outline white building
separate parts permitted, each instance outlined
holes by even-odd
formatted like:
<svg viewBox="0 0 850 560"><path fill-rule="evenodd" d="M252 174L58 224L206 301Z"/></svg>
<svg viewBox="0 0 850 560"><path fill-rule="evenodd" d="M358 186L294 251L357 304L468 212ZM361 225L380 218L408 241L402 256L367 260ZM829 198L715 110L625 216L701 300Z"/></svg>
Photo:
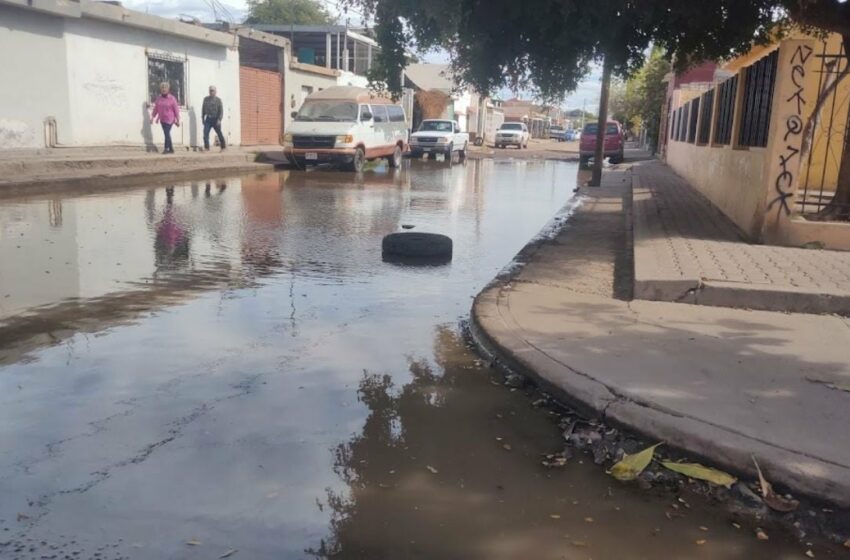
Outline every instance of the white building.
<svg viewBox="0 0 850 560"><path fill-rule="evenodd" d="M162 145L162 129L149 123L149 107L161 81L170 81L182 108L180 128L173 129L172 134L176 148L202 145L201 104L209 85L215 84L224 104L223 130L232 146L240 144L239 56L236 36L125 9L120 6L87 0L0 0L0 52L4 53L0 74L0 148L38 148L47 146Z"/></svg>
<svg viewBox="0 0 850 560"><path fill-rule="evenodd" d="M415 91L438 91L448 96L450 100L442 117L448 119L456 121L462 131L473 133L477 131L479 96L469 88L462 88L458 86L451 76L451 67L447 64L438 64L418 63L408 65L404 72L404 86ZM413 127L419 126L418 120L414 118Z"/></svg>

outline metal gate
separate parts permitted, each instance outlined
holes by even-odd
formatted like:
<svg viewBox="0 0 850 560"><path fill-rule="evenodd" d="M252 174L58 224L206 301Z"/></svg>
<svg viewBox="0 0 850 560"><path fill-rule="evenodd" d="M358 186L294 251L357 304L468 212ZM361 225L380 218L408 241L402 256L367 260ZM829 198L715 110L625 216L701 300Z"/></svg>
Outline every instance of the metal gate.
<svg viewBox="0 0 850 560"><path fill-rule="evenodd" d="M850 105L850 78L847 74L847 62L843 46L830 48L825 41L817 54L819 99L827 91L832 90L822 102L820 110L813 117L811 143L808 153L805 157L796 199L796 208L800 213L810 215L817 214L832 202L836 192L838 175L846 136L848 132L848 105Z"/></svg>
<svg viewBox="0 0 850 560"><path fill-rule="evenodd" d="M282 130L282 104L281 75L275 72L247 67L240 67L241 131L242 145L258 145L279 144Z"/></svg>

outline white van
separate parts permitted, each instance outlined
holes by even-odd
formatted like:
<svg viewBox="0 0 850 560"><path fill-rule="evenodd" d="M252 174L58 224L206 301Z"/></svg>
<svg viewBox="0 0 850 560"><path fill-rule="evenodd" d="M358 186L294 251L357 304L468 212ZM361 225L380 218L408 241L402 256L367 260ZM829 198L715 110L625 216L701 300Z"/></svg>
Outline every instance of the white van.
<svg viewBox="0 0 850 560"><path fill-rule="evenodd" d="M362 170L366 162L380 158L388 158L391 167L400 167L402 156L408 145L408 129L403 108L388 99L372 95L367 89L348 86L335 86L309 95L298 112L293 114L294 121L284 135L284 152L289 162L298 167L323 163L335 163L357 172Z"/></svg>

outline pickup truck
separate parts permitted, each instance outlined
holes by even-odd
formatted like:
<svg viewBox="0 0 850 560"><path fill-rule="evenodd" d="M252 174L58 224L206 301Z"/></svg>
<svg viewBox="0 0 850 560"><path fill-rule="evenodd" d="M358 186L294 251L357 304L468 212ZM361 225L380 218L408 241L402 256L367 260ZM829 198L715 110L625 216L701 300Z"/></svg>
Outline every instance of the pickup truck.
<svg viewBox="0 0 850 560"><path fill-rule="evenodd" d="M450 158L455 151L461 159L465 158L469 143L469 134L460 131L457 123L451 120L445 120L429 119L422 122L418 130L411 135L409 142L410 151L413 157L420 158L426 154L433 158L438 154L443 154Z"/></svg>

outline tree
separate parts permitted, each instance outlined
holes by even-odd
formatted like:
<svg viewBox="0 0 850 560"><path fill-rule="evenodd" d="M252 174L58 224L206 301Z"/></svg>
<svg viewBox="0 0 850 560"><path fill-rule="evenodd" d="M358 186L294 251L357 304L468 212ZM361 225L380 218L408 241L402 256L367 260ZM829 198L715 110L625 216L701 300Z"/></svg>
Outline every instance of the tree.
<svg viewBox="0 0 850 560"><path fill-rule="evenodd" d="M657 145L662 106L665 98L667 86L663 79L670 70L670 64L664 56L662 49L655 47L651 52L644 65L627 80L615 83L609 109L614 119L624 123L628 130L639 124L646 132L649 143L654 150Z"/></svg>
<svg viewBox="0 0 850 560"><path fill-rule="evenodd" d="M806 30L817 29L839 33L844 38L845 52L850 57L850 2L837 0L703 0L696 2L672 2L665 0L498 0L342 0L345 4L358 5L374 16L382 49L372 76L385 81L392 91L399 85L405 49L414 46L423 49L441 47L450 51L456 79L485 93L504 87L529 89L533 85L539 98L556 99L573 90L587 72L591 62L602 62L604 76L628 77L641 67L650 44L663 48L681 69L693 62L722 59L748 50L755 43L765 43L787 32L793 22ZM835 203L850 209L850 139L847 135ZM602 125L607 118L607 103L602 104L599 117ZM603 92L607 91L607 80L603 80ZM382 34L381 27L392 31Z"/></svg>
<svg viewBox="0 0 850 560"><path fill-rule="evenodd" d="M333 23L333 19L323 5L314 0L248 0L248 16L244 23L251 24L310 25L321 25Z"/></svg>

